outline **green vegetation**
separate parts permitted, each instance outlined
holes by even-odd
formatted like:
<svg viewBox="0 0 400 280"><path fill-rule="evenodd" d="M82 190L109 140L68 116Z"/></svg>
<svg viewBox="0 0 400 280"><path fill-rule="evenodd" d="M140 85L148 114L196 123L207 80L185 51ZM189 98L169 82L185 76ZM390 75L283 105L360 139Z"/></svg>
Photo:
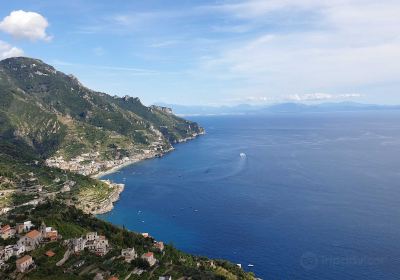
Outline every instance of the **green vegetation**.
<svg viewBox="0 0 400 280"><path fill-rule="evenodd" d="M55 265L64 255L66 248L61 242L51 242L31 253L38 267L26 275L21 279L92 279L97 272L107 273L123 279L130 275L129 279L156 279L160 276L168 274L175 279L186 276L192 279L254 279L253 275L244 272L235 265L225 261L211 260L204 257L198 257L186 254L176 249L171 245L166 245L163 254L153 248L154 240L118 227L98 219L73 207L68 207L59 202L47 202L33 210L19 209L8 215L4 221L20 222L26 220L32 220L34 224L39 224L43 221L49 226L56 227L64 239L79 237L88 232L93 231L106 236L112 247L111 251L104 257L97 256L89 252L85 251L78 255L72 255L60 268ZM148 251L153 251L158 262L154 267L150 267L144 260L137 259L130 263L125 262L120 256L121 248L134 247L139 256ZM145 270L140 276L131 273L138 267ZM52 250L56 255L50 258L44 255L48 250ZM79 267L74 266L78 262L84 260L84 264ZM7 276L0 274L0 279Z"/></svg>
<svg viewBox="0 0 400 280"><path fill-rule="evenodd" d="M195 123L184 120L155 107L145 107L138 98L127 97L121 98L93 91L83 86L74 77L65 75L39 60L28 58L10 58L0 62L0 142L6 141L13 142L19 141L29 148L33 153L45 158L55 155L61 155L68 159L89 152L99 152L102 158L107 159L129 155L152 144L157 143L166 149L171 147L172 143L201 132L201 128Z"/></svg>

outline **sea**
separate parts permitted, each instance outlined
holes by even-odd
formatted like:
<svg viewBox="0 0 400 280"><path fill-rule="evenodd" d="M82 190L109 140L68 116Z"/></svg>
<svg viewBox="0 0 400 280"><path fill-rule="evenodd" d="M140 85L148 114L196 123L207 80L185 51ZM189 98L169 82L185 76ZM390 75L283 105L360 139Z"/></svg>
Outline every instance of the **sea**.
<svg viewBox="0 0 400 280"><path fill-rule="evenodd" d="M192 141L176 145L174 151L162 157L140 162L103 177L127 186L111 212L99 216L103 219L137 232L146 232L157 239L172 244L183 251L212 258L226 259L254 273L262 279L290 280L295 279L337 279L341 280L360 279L400 279L400 112L390 111L371 111L367 112L313 113L282 113L255 115L188 117L202 125L207 133Z"/></svg>

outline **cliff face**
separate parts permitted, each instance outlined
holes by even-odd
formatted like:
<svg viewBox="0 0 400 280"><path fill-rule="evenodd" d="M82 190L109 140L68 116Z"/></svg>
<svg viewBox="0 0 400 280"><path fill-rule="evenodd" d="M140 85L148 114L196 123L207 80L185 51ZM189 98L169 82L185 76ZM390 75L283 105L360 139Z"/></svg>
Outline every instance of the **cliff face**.
<svg viewBox="0 0 400 280"><path fill-rule="evenodd" d="M166 108L144 106L139 99L127 96L122 98L91 90L82 85L74 76L63 73L37 59L19 57L0 61L0 142L22 143L35 154L43 158L48 158L57 155L69 159L85 153L98 153L100 158L107 159L117 159L143 152L144 150L161 151L171 149L171 144L204 132L195 122L187 121L174 115Z"/></svg>

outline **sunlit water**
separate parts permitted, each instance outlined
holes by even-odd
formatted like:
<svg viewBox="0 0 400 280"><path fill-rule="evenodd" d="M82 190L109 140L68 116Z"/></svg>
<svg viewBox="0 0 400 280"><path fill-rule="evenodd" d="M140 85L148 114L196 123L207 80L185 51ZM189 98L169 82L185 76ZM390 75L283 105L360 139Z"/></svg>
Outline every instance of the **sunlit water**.
<svg viewBox="0 0 400 280"><path fill-rule="evenodd" d="M206 128L208 134L188 143L177 145L175 151L160 159L149 160L125 168L118 172L104 177L127 185L113 212L99 217L138 232L148 232L157 239L172 243L184 251L205 256L228 259L245 267L249 264L255 265L252 269L260 278L272 279L400 279L400 113L388 112L361 113L246 116L200 117L193 118Z"/></svg>

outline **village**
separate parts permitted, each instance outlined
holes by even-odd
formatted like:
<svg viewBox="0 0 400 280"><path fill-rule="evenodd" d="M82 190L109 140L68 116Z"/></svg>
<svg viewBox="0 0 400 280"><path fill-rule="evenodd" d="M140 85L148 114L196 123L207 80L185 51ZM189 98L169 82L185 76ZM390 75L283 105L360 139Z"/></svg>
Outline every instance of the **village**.
<svg viewBox="0 0 400 280"><path fill-rule="evenodd" d="M155 142L149 145L148 149L144 149L140 151L134 155L130 156L121 156L111 160L107 160L101 159L100 152L84 153L68 160L61 155L52 157L46 160L46 165L50 167L60 168L58 169L66 170L87 176L92 175L96 175L105 171L109 171L123 166L129 164L137 162L142 160L160 156L165 152L160 138L159 142Z"/></svg>
<svg viewBox="0 0 400 280"><path fill-rule="evenodd" d="M106 237L95 232L89 232L84 235L77 238L65 239L58 232L56 228L46 226L42 221L41 226L36 226L30 221L26 221L22 223L18 223L13 226L7 224L0 226L0 237L2 241L15 240L16 243L0 247L0 270L6 270L10 265L10 261L15 260L15 264L16 270L12 273L15 275L29 273L37 268L35 261L30 253L52 242L58 242L67 249L62 258L55 264L61 268L72 254L78 256L84 252L88 252L99 257L105 257L113 247ZM146 263L149 268L155 266L158 261L153 252L164 253L164 242L154 241L153 247L139 257L134 247L121 249L119 258L125 262L130 263L134 260L139 258ZM93 280L118 280L118 277L104 273L97 273ZM78 269L86 263L83 259L73 264L72 268L65 269L66 273L73 269ZM53 258L56 254L53 250L48 250L43 253L48 258ZM131 274L135 274L139 275L143 273L144 269L139 267L133 270ZM158 280L172 280L172 276L160 276ZM143 233L143 238L151 238L147 233Z"/></svg>

